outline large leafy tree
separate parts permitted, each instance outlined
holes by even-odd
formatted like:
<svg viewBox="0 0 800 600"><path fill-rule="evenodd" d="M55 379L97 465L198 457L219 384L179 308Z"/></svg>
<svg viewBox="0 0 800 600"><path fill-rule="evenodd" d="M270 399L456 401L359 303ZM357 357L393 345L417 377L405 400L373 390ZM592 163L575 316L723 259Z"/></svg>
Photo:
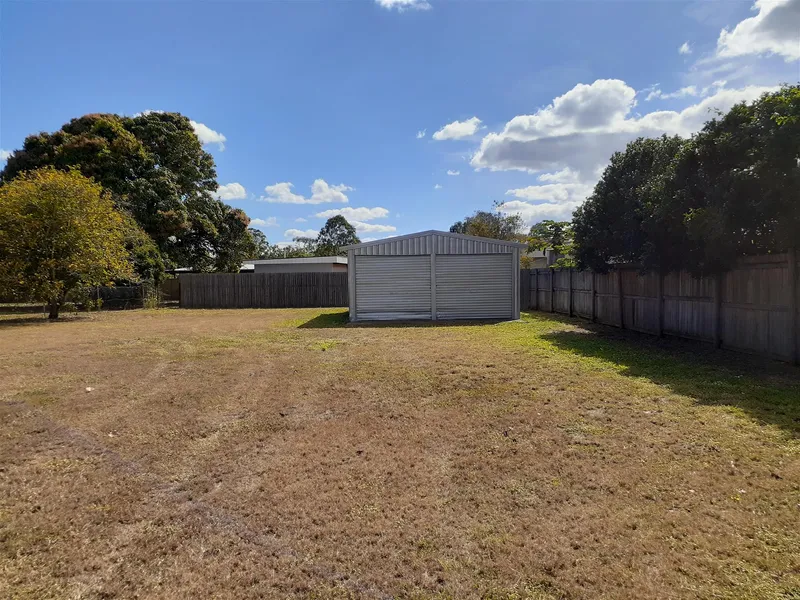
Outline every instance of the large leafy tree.
<svg viewBox="0 0 800 600"><path fill-rule="evenodd" d="M636 140L623 152L615 154L592 195L574 214L574 226L578 260L581 265L602 269L615 262L633 262L663 272L686 269L698 274L720 272L731 268L740 256L784 251L800 244L800 85L787 85L752 102L736 104L731 110L712 119L690 141L664 137L657 140Z"/></svg>
<svg viewBox="0 0 800 600"><path fill-rule="evenodd" d="M650 248L652 241L646 234L643 224L652 208L644 190L652 180L668 170L675 155L687 143L679 137L662 137L653 139L640 138L630 143L624 151L615 153L590 197L574 212L573 227L576 248L575 257L580 266L602 271L615 263L640 263L646 251L657 252L663 248Z"/></svg>
<svg viewBox="0 0 800 600"><path fill-rule="evenodd" d="M24 300L42 301L48 304L50 319L56 319L67 294L84 286L105 284L116 279L129 279L134 276L126 244L126 236L129 232L124 216L116 210L111 199L102 187L73 170L65 172L50 167L21 174L14 180L0 186L0 292Z"/></svg>
<svg viewBox="0 0 800 600"><path fill-rule="evenodd" d="M328 256L343 255L346 253L340 249L347 245L361 243L355 229L347 220L343 215L335 215L327 220L325 224L321 229L317 237L314 252L318 256Z"/></svg>
<svg viewBox="0 0 800 600"><path fill-rule="evenodd" d="M450 232L511 241L524 241L523 226L523 220L519 214L507 214L500 211L478 211L453 224L450 228Z"/></svg>
<svg viewBox="0 0 800 600"><path fill-rule="evenodd" d="M652 183L652 216L645 225L646 232L655 240L666 238L662 246L667 246L661 260L668 259L667 268L688 268L696 272L718 272L730 268L740 256L784 251L800 244L800 102L800 86L786 86L777 92L764 95L753 103L739 103L725 114L711 120L676 157L669 172ZM667 248L685 240L681 254L670 254Z"/></svg>
<svg viewBox="0 0 800 600"><path fill-rule="evenodd" d="M246 226L239 227L244 213L225 204L212 195L217 188L213 157L203 150L188 118L177 113L150 112L130 118L111 114L92 114L72 120L55 133L42 133L27 137L22 149L12 154L0 176L0 180L9 181L24 171L51 165L59 169L78 168L85 176L93 178L111 193L117 207L127 211L153 240L169 266L188 266L205 270L230 268L252 245L252 237Z"/></svg>

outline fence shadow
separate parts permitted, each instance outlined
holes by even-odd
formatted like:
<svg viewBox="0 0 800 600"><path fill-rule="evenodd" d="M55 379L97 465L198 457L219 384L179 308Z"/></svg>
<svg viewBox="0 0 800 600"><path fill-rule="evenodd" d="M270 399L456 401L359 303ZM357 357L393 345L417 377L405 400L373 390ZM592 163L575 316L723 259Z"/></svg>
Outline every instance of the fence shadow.
<svg viewBox="0 0 800 600"><path fill-rule="evenodd" d="M434 321L427 320L413 321L371 321L351 323L347 312L320 314L299 325L298 328L340 328L344 327L351 328L416 328L449 327L482 326L500 323L507 320L468 320Z"/></svg>
<svg viewBox="0 0 800 600"><path fill-rule="evenodd" d="M622 366L622 375L644 378L667 387L676 393L693 398L697 403L707 405L725 405L739 408L760 422L779 426L796 437L800 436L800 368L769 359L714 349L711 345L683 340L653 338L645 335L610 330L602 326L585 325L585 330L554 332L541 336L560 348L583 356L599 358ZM575 323L573 319L563 318L565 322Z"/></svg>

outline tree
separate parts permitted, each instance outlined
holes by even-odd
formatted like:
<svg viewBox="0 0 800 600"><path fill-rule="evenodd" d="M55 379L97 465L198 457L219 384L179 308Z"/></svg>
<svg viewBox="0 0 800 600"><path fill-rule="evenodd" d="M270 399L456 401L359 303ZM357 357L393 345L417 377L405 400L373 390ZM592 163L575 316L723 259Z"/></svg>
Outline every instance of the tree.
<svg viewBox="0 0 800 600"><path fill-rule="evenodd" d="M250 228L249 231L253 241L255 250L254 250L252 258L257 259L266 259L271 258L272 249L264 233L258 229Z"/></svg>
<svg viewBox="0 0 800 600"><path fill-rule="evenodd" d="M235 224L242 219L239 211L212 196L217 187L213 157L204 150L188 118L177 113L150 112L133 117L122 117L112 114L91 114L72 120L55 133L42 133L27 137L22 148L13 153L0 175L0 181L10 181L25 171L47 166L63 170L75 167L84 175L93 178L111 193L117 207L130 213L143 230L152 238L165 262L172 266L190 266L201 270L228 269L253 242L248 229Z"/></svg>
<svg viewBox="0 0 800 600"><path fill-rule="evenodd" d="M550 249L560 255L553 265L557 267L570 267L574 266L573 254L574 250L574 238L571 223L566 221L558 222L550 220L544 220L532 226L528 235L528 250L533 251L537 250L542 251Z"/></svg>
<svg viewBox="0 0 800 600"><path fill-rule="evenodd" d="M641 262L648 243L653 241L647 237L643 224L646 218L652 211L652 201L645 192L647 186L656 178L667 171L674 157L687 142L679 137L662 136L654 139L640 138L628 144L624 151L615 153L590 197L574 212L573 223L576 261L580 267L604 271L613 263L636 263Z"/></svg>
<svg viewBox="0 0 800 600"><path fill-rule="evenodd" d="M125 244L126 230L124 217L116 210L110 197L101 187L74 170L63 172L50 167L19 175L14 180L0 186L0 291L16 298L46 302L49 307L49 317L56 320L67 293L85 286L105 284L117 278L133 278L133 270Z"/></svg>
<svg viewBox="0 0 800 600"><path fill-rule="evenodd" d="M343 246L360 243L354 227L341 215L335 215L327 220L325 224L321 229L316 240L314 254L318 256L327 256L346 255L341 249Z"/></svg>
<svg viewBox="0 0 800 600"><path fill-rule="evenodd" d="M653 215L645 224L645 229L654 240L664 240L653 249L663 256L645 257L650 264L659 259L669 269L686 268L698 273L712 273L726 271L743 255L781 252L797 245L800 235L800 86L794 85L766 95L753 102L737 104L727 113L709 121L676 158L669 173L652 183ZM669 253L677 241L683 244L683 252Z"/></svg>
<svg viewBox="0 0 800 600"><path fill-rule="evenodd" d="M473 215L465 217L462 221L455 222L450 228L450 232L502 240L515 241L524 241L523 224L521 216L517 214L506 214L499 211L476 211Z"/></svg>

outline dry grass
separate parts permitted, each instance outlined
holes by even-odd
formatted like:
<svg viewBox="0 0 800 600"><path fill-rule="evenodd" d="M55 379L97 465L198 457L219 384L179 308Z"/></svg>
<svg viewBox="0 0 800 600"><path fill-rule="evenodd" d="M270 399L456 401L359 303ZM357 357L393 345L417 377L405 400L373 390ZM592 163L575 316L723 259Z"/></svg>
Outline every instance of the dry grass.
<svg viewBox="0 0 800 600"><path fill-rule="evenodd" d="M588 331L581 322L527 314L522 322L486 325L395 327L345 326L341 312L312 310L158 311L93 314L50 325L33 316L0 321L0 597L21 598L485 598L489 599L660 598L800 598L800 376L797 369L686 344Z"/></svg>

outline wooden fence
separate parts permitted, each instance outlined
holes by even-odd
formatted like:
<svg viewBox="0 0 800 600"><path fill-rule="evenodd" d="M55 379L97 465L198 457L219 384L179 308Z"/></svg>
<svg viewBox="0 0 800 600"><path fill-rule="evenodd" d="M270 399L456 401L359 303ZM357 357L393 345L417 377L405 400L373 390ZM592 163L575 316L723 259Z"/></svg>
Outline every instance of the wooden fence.
<svg viewBox="0 0 800 600"><path fill-rule="evenodd" d="M348 301L347 272L339 273L264 273L242 274L187 274L179 276L180 286L180 307L185 308L289 308L312 307L347 307Z"/></svg>
<svg viewBox="0 0 800 600"><path fill-rule="evenodd" d="M718 347L766 355L797 364L800 359L800 318L798 300L800 289L799 265L795 254L746 257L737 268L721 276L696 278L684 272L662 276L656 273L640 274L636 268L623 268L604 274L568 269L543 269L523 270L521 280L521 307L582 317L592 321L659 336L668 335L711 342Z"/></svg>

